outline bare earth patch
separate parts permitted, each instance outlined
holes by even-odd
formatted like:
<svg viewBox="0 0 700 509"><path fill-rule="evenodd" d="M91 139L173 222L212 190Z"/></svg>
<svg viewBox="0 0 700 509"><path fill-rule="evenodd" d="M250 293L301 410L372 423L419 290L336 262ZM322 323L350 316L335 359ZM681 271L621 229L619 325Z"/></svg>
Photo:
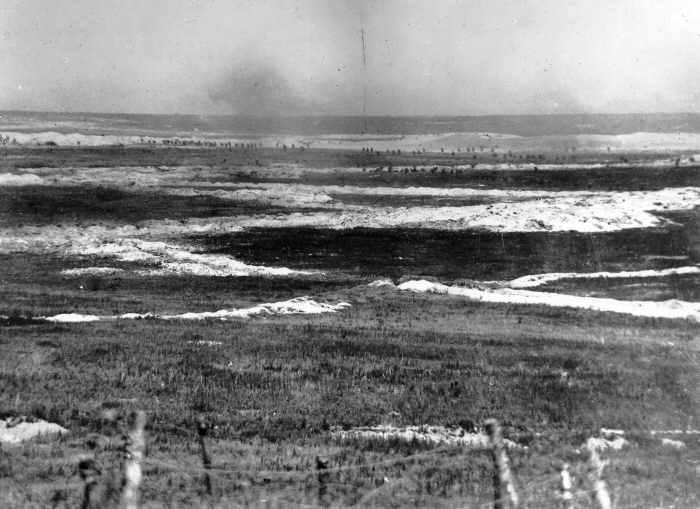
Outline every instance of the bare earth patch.
<svg viewBox="0 0 700 509"><path fill-rule="evenodd" d="M40 419L31 422L21 421L17 422L13 419L8 419L4 420L0 420L0 444L15 445L42 435L58 435L68 433L68 430L57 424L48 422Z"/></svg>

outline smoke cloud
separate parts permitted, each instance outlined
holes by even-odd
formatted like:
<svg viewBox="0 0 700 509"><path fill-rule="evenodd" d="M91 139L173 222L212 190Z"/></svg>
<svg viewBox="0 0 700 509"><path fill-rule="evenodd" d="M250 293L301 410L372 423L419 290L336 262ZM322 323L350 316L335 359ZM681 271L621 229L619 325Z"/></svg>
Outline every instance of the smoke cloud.
<svg viewBox="0 0 700 509"><path fill-rule="evenodd" d="M16 109L211 114L237 113L249 115L361 114L363 89L367 88L367 113L374 115L436 115L699 111L700 96L695 85L700 79L700 4L684 0L570 0L440 0L263 0L117 0L54 2L39 0L1 0L0 51L4 67L0 77L0 109ZM367 64L362 64L361 28L365 30Z"/></svg>
<svg viewBox="0 0 700 509"><path fill-rule="evenodd" d="M305 113L312 109L312 101L306 98L292 86L287 78L271 64L264 61L250 60L229 69L210 91L209 96L214 103L223 103L227 111L237 114L265 116L276 115L292 115Z"/></svg>

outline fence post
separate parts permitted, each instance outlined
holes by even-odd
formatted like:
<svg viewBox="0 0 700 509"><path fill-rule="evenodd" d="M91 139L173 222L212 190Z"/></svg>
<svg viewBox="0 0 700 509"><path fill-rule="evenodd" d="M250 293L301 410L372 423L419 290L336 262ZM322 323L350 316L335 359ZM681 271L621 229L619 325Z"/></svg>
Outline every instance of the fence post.
<svg viewBox="0 0 700 509"><path fill-rule="evenodd" d="M573 496L571 492L572 484L571 477L569 471L569 465L566 463L564 463L561 470L561 493L562 505L563 509L573 509Z"/></svg>
<svg viewBox="0 0 700 509"><path fill-rule="evenodd" d="M211 459L206 449L205 439L208 431L208 427L205 421L200 418L197 422L197 429L199 442L202 461L205 471L204 478L204 482L207 495L212 495L212 485L209 471L211 467Z"/></svg>
<svg viewBox="0 0 700 509"><path fill-rule="evenodd" d="M78 466L80 477L84 482L83 499L82 497L81 509L90 509L97 508L101 505L98 500L94 500L95 496L95 492L94 491L97 486L100 473L96 466L95 461L91 458L85 458L80 461Z"/></svg>
<svg viewBox="0 0 700 509"><path fill-rule="evenodd" d="M612 505L605 481L602 478L602 472L607 463L608 462L601 461L595 446L591 444L587 444L587 448L589 452L590 479L593 485L594 499L597 505L601 509L611 509Z"/></svg>
<svg viewBox="0 0 700 509"><path fill-rule="evenodd" d="M144 411L137 411L135 414L135 420L133 429L129 436L129 445L127 449L127 455L124 467L124 474L125 482L121 498L121 506L125 509L138 509L139 501L139 487L142 477L141 462L144 456L145 448L145 444L144 429L146 421L146 416Z"/></svg>
<svg viewBox="0 0 700 509"><path fill-rule="evenodd" d="M494 489L494 509L518 508L518 497L514 486L507 456L504 447L502 438L500 425L496 419L488 419L484 424L490 439L491 450L494 464L494 473L493 477Z"/></svg>
<svg viewBox="0 0 700 509"><path fill-rule="evenodd" d="M321 507L329 507L329 503L327 489L327 484L329 480L329 474L327 471L329 463L328 458L316 457L316 465L318 485L318 502Z"/></svg>

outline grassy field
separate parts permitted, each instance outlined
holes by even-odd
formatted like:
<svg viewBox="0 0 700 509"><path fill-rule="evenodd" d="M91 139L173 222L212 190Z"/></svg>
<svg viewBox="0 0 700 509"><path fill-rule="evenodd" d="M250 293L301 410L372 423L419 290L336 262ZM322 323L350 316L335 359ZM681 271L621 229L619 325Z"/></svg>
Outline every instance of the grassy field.
<svg viewBox="0 0 700 509"><path fill-rule="evenodd" d="M698 185L700 178L697 165L678 167L655 167L644 162L669 157L667 153L618 152L612 160L609 155L592 153L549 154L543 160L533 155L518 154L495 157L490 153L463 153L393 154L321 149L284 151L270 148L232 151L221 148L208 149L177 147L108 147L48 147L6 148L0 151L0 171L17 171L39 168L95 168L118 165L122 167L153 166L157 167L198 166L224 171L231 182L289 181L288 177L278 177L270 167L274 165L297 165L304 168L365 168L359 172L309 172L293 180L297 183L382 186L478 186L486 189L613 190L651 190L665 187ZM536 169L507 171L479 168L478 164L498 164L503 163L559 164L561 168L553 170ZM566 164L593 164L620 163L625 161L639 161L630 168L601 168L566 170ZM462 165L469 167L478 165L468 171L451 172L452 167ZM420 171L413 171L414 166L424 168Z"/></svg>
<svg viewBox="0 0 700 509"><path fill-rule="evenodd" d="M512 232L504 233L474 230L448 231L424 228L364 228L342 229L308 228L253 228L230 234L191 236L206 252L225 253L246 261L305 269L316 268L347 271L359 275L400 277L409 274L427 275L448 279L468 278L485 280L492 279L506 280L533 273L571 271L590 272L608 270L628 270L663 266L664 260L649 257L662 256L697 255L688 252L689 234L686 228L673 227L605 233L548 232Z"/></svg>
<svg viewBox="0 0 700 509"><path fill-rule="evenodd" d="M193 217L211 217L283 212L283 209L252 202L234 202L212 196L174 196L152 190L129 190L103 186L24 186L14 189L0 189L0 225L4 226L52 224L59 222L67 222L114 221L130 223L152 219L179 219ZM298 209L302 211L310 209Z"/></svg>
<svg viewBox="0 0 700 509"><path fill-rule="evenodd" d="M146 410L148 443L141 494L147 507L318 507L317 456L330 459L326 499L333 507L481 507L492 502L492 464L488 452L395 441L338 441L332 432L376 424L459 426L471 432L492 416L502 422L505 435L520 446L508 452L524 507L558 507L559 470L564 462L571 464L577 507L593 507L584 442L605 427L624 429L629 447L600 453L611 461L604 474L616 507L700 507L700 443L698 435L668 435L685 443L682 449L664 446L653 430L700 428L700 329L696 321L656 319L564 308L484 303L366 286L376 277L428 275L446 280L504 278L555 270L612 270L665 267L664 257L687 256L683 264L697 263L697 212L673 216L681 226L600 234L505 234L411 230L260 229L219 236L202 235L182 237L202 252L228 254L250 263L321 269L325 273L290 277L211 277L188 275L138 275L149 263L58 252L1 253L0 259L0 419L21 416L56 422L70 433L0 448L0 507L73 507L80 504L83 486L76 466L85 455L95 458L107 499L116 499L124 437L132 410ZM281 209L254 202L234 202L211 197L177 197L153 190L81 186L3 188L0 192L0 228L38 227L60 223L122 225L149 219L278 214ZM371 164L356 153L321 151L244 153L172 148L48 148L10 149L0 161L0 172L53 166L85 168L118 165L199 165L229 168L232 181L263 181L266 164L287 162L319 168L329 164ZM294 182L371 185L485 185L495 187L642 189L698 184L697 169L639 168L623 172L598 170L437 173L307 173ZM81 324L46 323L31 317L72 312L112 315L129 312L175 313L235 308L303 296L326 302L350 301L351 308L325 315L259 317L224 321L115 320ZM593 292L621 297L698 299L696 275L666 281L627 280L617 289L614 281L558 282L543 288L564 293ZM206 494L195 426L202 418L211 428L207 442L212 458L213 494ZM105 265L125 270L114 274L67 276L61 270ZM255 178L248 173L256 158L261 169ZM438 154L431 164L453 160Z"/></svg>
<svg viewBox="0 0 700 509"><path fill-rule="evenodd" d="M154 505L249 502L276 496L291 503L315 503L313 464L316 454L330 456L333 467L394 458L401 462L386 469L359 469L346 472L333 496L338 505L355 504L384 476L403 485L375 495L377 504L454 506L461 500L471 504L489 499L490 460L486 454L447 450L424 461L410 461L411 454L425 452L421 446L370 443L344 446L328 438L328 428L378 424L390 418L398 424L427 423L472 427L496 415L516 441L529 447L513 454L513 467L520 485L525 488L549 474L548 486L527 495L531 507L552 506L557 468L562 461L570 462L583 479L585 455L574 451L602 426L631 430L634 448L614 455L607 475L619 507L665 506L677 499L675 507L694 507L700 500L695 462L700 460L700 444L689 442L682 452L663 447L646 435L647 430L684 428L698 421L698 342L695 324L553 310L479 305L442 298L400 296L390 299L364 292L350 312L322 318L290 318L195 324L149 322L3 327L2 406L4 415L29 415L65 425L72 433L59 441L27 445L5 450L2 484L15 501L43 506L62 482L75 481L75 454L88 452L89 437L98 434L119 436L103 419L104 409L148 409L149 457L173 466L173 471L156 462L146 467L145 498ZM202 498L201 474L192 476L199 466L194 430L200 416L214 426L211 443L215 466L216 492L214 499ZM106 469L115 446L108 443L102 453ZM67 490L68 499L76 502L81 491ZM199 340L222 342L210 347L195 345ZM295 472L292 482L285 482L283 472Z"/></svg>

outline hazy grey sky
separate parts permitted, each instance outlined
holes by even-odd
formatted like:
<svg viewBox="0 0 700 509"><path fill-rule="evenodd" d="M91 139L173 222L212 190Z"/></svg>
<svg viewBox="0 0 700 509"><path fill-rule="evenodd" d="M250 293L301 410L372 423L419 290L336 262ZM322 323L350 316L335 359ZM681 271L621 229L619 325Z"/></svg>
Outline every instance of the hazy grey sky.
<svg viewBox="0 0 700 509"><path fill-rule="evenodd" d="M700 0L419 0L0 0L0 109L165 113L360 114L364 80L368 86L368 114L486 114L515 113L700 111ZM362 69L360 26L366 30L367 70Z"/></svg>

